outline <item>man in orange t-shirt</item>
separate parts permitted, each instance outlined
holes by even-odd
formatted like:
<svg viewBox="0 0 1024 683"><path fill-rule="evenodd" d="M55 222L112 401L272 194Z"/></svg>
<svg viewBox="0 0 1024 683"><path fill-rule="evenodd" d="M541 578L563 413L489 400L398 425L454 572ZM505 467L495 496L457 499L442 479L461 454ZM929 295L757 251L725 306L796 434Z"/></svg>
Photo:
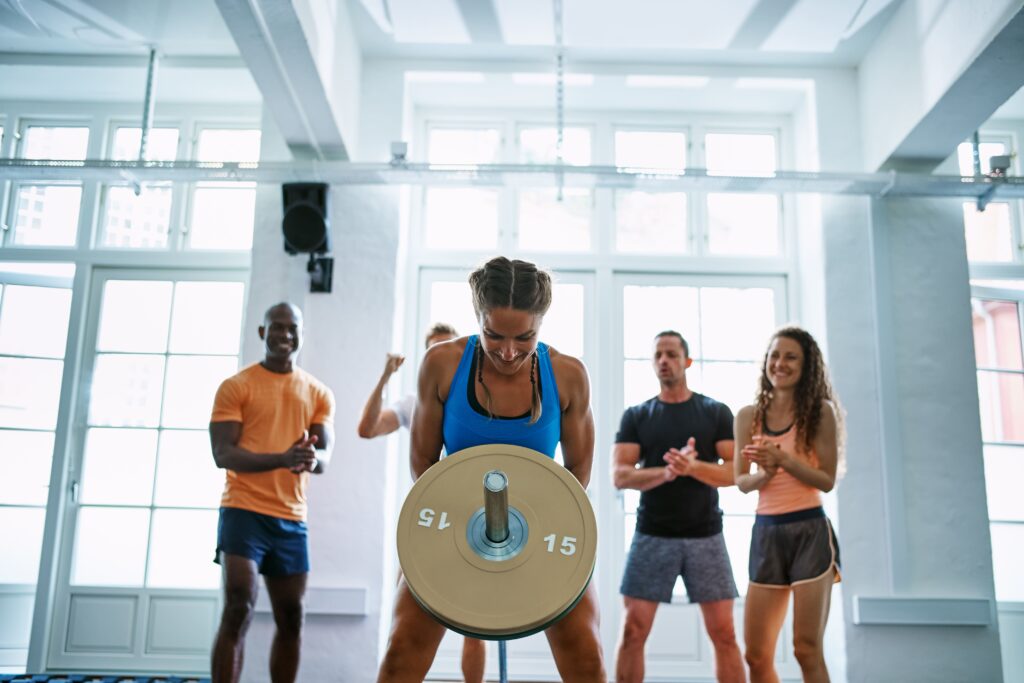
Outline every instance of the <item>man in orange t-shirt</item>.
<svg viewBox="0 0 1024 683"><path fill-rule="evenodd" d="M211 671L213 683L237 683L242 667L245 634L253 616L258 589L257 574L263 574L273 611L276 630L270 654L270 675L275 683L294 681L298 670L304 596L309 568L306 516L306 489L310 473L323 473L333 440L334 396L326 386L293 363L301 345L302 315L298 307L283 302L268 309L258 333L265 344L265 360L247 367L222 383L215 397L210 426L212 449L217 466L226 470L226 484L222 498L215 560L223 566L224 608L212 655Z"/></svg>

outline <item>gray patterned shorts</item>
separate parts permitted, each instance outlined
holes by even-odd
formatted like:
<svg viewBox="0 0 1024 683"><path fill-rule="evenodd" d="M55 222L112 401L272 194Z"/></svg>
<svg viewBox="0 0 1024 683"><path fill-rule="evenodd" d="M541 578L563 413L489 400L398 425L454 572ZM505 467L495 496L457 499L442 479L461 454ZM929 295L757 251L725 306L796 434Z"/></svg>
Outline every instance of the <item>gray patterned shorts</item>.
<svg viewBox="0 0 1024 683"><path fill-rule="evenodd" d="M734 599L738 595L727 550L722 533L703 538L680 538L658 537L636 532L633 538L619 592L625 596L644 600L669 603L677 576L682 576L690 602L697 603Z"/></svg>

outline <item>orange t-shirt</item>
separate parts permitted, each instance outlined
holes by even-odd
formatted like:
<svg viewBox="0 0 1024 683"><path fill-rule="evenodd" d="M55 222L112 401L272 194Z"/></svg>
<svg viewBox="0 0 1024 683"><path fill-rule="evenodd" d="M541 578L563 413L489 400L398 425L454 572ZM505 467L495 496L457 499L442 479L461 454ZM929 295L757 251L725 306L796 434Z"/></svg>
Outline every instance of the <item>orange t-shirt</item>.
<svg viewBox="0 0 1024 683"><path fill-rule="evenodd" d="M760 489L756 511L759 514L775 515L822 506L821 494L819 490L800 481L780 467L772 478ZM760 429L755 428L755 435L760 435L764 443L776 444L784 450L802 459L812 467L818 467L818 456L813 450L808 453L797 447L795 426L791 426L784 434L777 436L760 433Z"/></svg>
<svg viewBox="0 0 1024 683"><path fill-rule="evenodd" d="M310 374L296 367L289 373L273 373L257 363L245 368L222 383L216 394L210 422L241 422L242 430L237 446L256 454L285 452L314 424L331 425L333 421L335 404L332 391ZM279 518L300 521L305 520L307 511L306 492L309 476L308 472L296 474L285 467L261 472L244 472L226 471L226 483L221 502L222 507L238 508Z"/></svg>

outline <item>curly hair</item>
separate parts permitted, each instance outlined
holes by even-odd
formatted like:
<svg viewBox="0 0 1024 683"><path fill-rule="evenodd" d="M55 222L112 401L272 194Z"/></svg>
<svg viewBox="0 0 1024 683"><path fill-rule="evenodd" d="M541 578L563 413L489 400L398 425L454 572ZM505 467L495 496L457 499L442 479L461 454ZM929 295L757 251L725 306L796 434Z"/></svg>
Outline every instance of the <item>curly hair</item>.
<svg viewBox="0 0 1024 683"><path fill-rule="evenodd" d="M823 406L827 403L833 407L837 424L837 441L840 471L844 462L845 432L843 428L843 412L837 395L832 387L820 347L807 330L794 326L787 326L775 332L771 338L762 363L759 384L755 399L754 425L763 429L767 410L773 397L772 386L767 375L767 363L772 343L782 336L799 344L803 352L803 366L794 394L795 427L797 431L797 448L810 453L821 424Z"/></svg>

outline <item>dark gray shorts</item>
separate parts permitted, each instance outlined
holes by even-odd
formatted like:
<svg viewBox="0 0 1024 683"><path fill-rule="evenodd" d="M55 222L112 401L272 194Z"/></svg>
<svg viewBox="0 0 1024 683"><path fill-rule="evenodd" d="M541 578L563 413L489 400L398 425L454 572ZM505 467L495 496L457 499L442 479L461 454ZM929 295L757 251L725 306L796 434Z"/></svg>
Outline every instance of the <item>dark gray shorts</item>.
<svg viewBox="0 0 1024 683"><path fill-rule="evenodd" d="M738 598L727 550L722 533L703 538L672 538L651 536L636 531L628 556L620 589L621 595L645 600L669 603L677 576L682 576L690 602L699 603Z"/></svg>
<svg viewBox="0 0 1024 683"><path fill-rule="evenodd" d="M789 586L818 579L834 568L838 582L840 557L838 544L832 526L820 507L778 515L757 515L752 533L749 560L749 574L751 583L770 586Z"/></svg>

